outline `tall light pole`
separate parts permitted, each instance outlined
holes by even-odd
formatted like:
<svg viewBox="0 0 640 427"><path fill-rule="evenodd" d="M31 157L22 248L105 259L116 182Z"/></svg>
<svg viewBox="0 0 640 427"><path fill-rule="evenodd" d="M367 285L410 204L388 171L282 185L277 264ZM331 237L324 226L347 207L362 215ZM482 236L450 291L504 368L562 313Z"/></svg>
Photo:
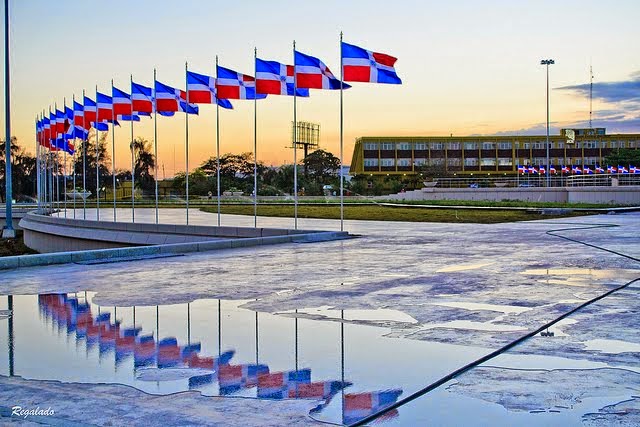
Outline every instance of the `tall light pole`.
<svg viewBox="0 0 640 427"><path fill-rule="evenodd" d="M549 66L556 62L552 59L544 59L539 63L542 65L546 65L546 98L547 114L546 137L546 167L545 171L546 179L546 186L549 187L550 185L550 170L549 141Z"/></svg>
<svg viewBox="0 0 640 427"><path fill-rule="evenodd" d="M5 146L6 150L5 161L5 178L6 200L6 226L2 232L2 238L15 238L15 232L12 223L12 183L11 160L11 140L10 117L10 80L9 47L9 0L5 0L4 5L5 21L4 19L5 35L5 107L6 133Z"/></svg>

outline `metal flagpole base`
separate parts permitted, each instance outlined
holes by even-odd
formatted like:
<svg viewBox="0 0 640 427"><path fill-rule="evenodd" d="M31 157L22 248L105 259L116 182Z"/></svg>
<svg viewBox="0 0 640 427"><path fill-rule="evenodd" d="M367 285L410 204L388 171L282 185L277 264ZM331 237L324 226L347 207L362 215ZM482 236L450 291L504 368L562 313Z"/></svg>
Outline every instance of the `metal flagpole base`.
<svg viewBox="0 0 640 427"><path fill-rule="evenodd" d="M5 239L12 239L16 237L16 233L15 229L13 229L3 228L2 234L2 238Z"/></svg>

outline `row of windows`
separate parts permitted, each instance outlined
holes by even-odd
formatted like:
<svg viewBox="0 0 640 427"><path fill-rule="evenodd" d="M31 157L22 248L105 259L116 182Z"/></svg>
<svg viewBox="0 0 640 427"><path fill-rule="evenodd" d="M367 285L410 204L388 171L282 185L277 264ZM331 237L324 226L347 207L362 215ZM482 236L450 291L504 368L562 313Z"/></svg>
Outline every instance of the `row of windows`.
<svg viewBox="0 0 640 427"><path fill-rule="evenodd" d="M466 150L491 150L498 149L502 150L511 149L514 143L516 149L545 149L546 145L544 140L539 142L502 142L498 143L490 142L484 142L480 144L476 142L466 142L462 144L459 142L445 142L416 143L402 142L394 143L390 142L378 143L364 143L364 150L429 150L441 150L445 149L452 150L460 150L462 146ZM562 141L550 142L550 148L585 148L589 149L602 148L633 148L640 147L640 141L617 141L577 141L571 144Z"/></svg>
<svg viewBox="0 0 640 427"><path fill-rule="evenodd" d="M412 167L412 160L407 158L394 159L392 158L383 158L381 159L364 159L364 167L392 167L396 166L401 167ZM479 164L483 166L495 166L496 164L500 166L510 166L514 164L511 158L501 158L497 159L489 158L485 159L471 158L465 158L463 163L467 166L475 166ZM432 159L417 159L413 161L413 165L416 167L427 165L442 165L445 163L445 159L441 158L436 158ZM451 158L446 160L446 163L451 166L460 166L461 162L461 158Z"/></svg>
<svg viewBox="0 0 640 427"><path fill-rule="evenodd" d="M549 164L560 166L564 164L578 165L582 164L586 164L591 165L600 163L599 159L596 157L574 158L570 157L564 158L550 157ZM546 165L546 158L537 157L530 159L526 158L522 158L518 159L518 164L525 165Z"/></svg>

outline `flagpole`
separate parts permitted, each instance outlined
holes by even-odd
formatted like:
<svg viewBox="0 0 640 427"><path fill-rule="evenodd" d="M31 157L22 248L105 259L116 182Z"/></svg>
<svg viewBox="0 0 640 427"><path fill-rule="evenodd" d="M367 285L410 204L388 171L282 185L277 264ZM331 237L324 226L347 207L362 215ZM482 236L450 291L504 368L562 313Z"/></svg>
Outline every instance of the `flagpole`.
<svg viewBox="0 0 640 427"><path fill-rule="evenodd" d="M159 221L158 208L158 165L157 142L157 118L156 97L156 93L155 89L156 83L156 70L154 67L154 83L153 87L154 119L154 149L155 171L154 177L155 185L155 222L157 225Z"/></svg>
<svg viewBox="0 0 640 427"><path fill-rule="evenodd" d="M100 221L99 210L100 206L99 181L99 131L98 127L99 119L98 95L98 89L96 84L96 124L95 122L96 130L96 221Z"/></svg>
<svg viewBox="0 0 640 427"><path fill-rule="evenodd" d="M36 118L36 151L35 149L36 155L36 168L37 172L36 176L37 184L37 211L39 215L41 212L41 191L40 184L41 186L40 171L40 144L41 134L38 133L38 122L39 120L37 115Z"/></svg>
<svg viewBox="0 0 640 427"><path fill-rule="evenodd" d="M83 200L83 219L87 220L86 219L86 159L86 146L88 139L88 130L87 133L87 137L83 139L82 144L83 154L82 152L83 158L82 164L83 170L83 177L82 181L83 185L83 192L82 196ZM83 97L82 101L83 107L83 136L84 134L84 130L86 130L86 120L85 116L86 112L84 102L85 104L85 91L83 88Z"/></svg>
<svg viewBox="0 0 640 427"><path fill-rule="evenodd" d="M297 151L296 147L297 137L297 102L296 98L297 86L297 76L295 58L295 39L293 42L294 66L294 79L293 102L293 150L294 158L293 162L294 180L294 229L297 230L298 202L297 179Z"/></svg>
<svg viewBox="0 0 640 427"><path fill-rule="evenodd" d="M135 223L135 150L134 133L133 108L133 101L131 98L131 115L130 119L131 119L130 123L131 143L131 155L132 173L132 177L131 181L132 185L131 192L132 190L132 223ZM130 80L132 83L132 75L130 75Z"/></svg>
<svg viewBox="0 0 640 427"><path fill-rule="evenodd" d="M258 182L257 175L257 81L255 81L254 106L254 228L257 228L257 194L258 190L257 183ZM257 48L254 47L254 78L257 78L257 68L256 64L257 56Z"/></svg>
<svg viewBox="0 0 640 427"><path fill-rule="evenodd" d="M220 135L219 128L220 130L219 117L219 106L217 100L217 79L218 57L217 54L215 59L216 67L216 108L216 171L217 193L217 223L219 228L221 224L221 204L220 197L221 199L220 180Z"/></svg>
<svg viewBox="0 0 640 427"><path fill-rule="evenodd" d="M343 131L344 127L343 120L343 57L342 47L343 33L341 30L340 35L340 139L340 187L340 230L344 232L344 206L343 171Z"/></svg>
<svg viewBox="0 0 640 427"><path fill-rule="evenodd" d="M72 190L73 198L73 218L76 219L76 193L75 195L76 189L76 157L75 142L74 143L74 153L72 157L73 165L73 192ZM73 122L73 129L72 134L74 138L72 139L75 141L75 93L72 97Z"/></svg>
<svg viewBox="0 0 640 427"><path fill-rule="evenodd" d="M117 222L116 213L116 181L115 158L116 155L115 150L115 123L116 119L115 112L113 96L113 79L111 79L112 89L112 104L111 102L112 110L112 117L113 121L112 126L112 176L113 198L113 222Z"/></svg>
<svg viewBox="0 0 640 427"><path fill-rule="evenodd" d="M186 198L186 225L189 225L189 146L188 117L189 97L187 77L188 68L188 64L189 63L185 62L185 81L186 95L185 118L185 152L186 174L185 184ZM179 107L180 100L178 100L178 105Z"/></svg>
<svg viewBox="0 0 640 427"><path fill-rule="evenodd" d="M56 120L56 128L55 139L54 139L56 147L54 168L55 170L55 183L54 181L55 189L55 193L56 197L55 197L57 209L59 214L60 207L59 180L58 156L57 137L57 103L54 103L54 107Z"/></svg>
<svg viewBox="0 0 640 427"><path fill-rule="evenodd" d="M67 160L67 155L68 141L64 132L64 120L63 123L63 132L62 137L64 150L63 157L64 161L63 168L63 174L64 188L63 193L64 213L64 217L67 218L67 199L66 195L67 187L67 176L66 172ZM63 119L66 115L66 97L63 97L63 113L64 111Z"/></svg>

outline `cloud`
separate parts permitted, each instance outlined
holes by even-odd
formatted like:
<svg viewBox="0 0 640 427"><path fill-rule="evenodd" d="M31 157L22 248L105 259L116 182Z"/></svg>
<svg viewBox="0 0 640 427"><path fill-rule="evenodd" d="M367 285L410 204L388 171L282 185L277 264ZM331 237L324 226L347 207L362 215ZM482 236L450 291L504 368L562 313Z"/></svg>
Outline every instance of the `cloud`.
<svg viewBox="0 0 640 427"><path fill-rule="evenodd" d="M640 70L631 74L630 79L624 81L608 82L593 82L593 98L607 102L612 103L630 102L640 104ZM572 92L582 97L589 97L590 91L590 83L566 86L555 88L557 90L562 90Z"/></svg>

